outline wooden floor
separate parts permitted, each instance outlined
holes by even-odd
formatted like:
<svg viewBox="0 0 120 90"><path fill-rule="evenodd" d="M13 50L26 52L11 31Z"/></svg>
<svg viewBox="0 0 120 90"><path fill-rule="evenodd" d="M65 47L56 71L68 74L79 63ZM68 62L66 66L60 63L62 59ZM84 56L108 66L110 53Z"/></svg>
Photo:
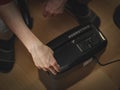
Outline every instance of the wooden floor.
<svg viewBox="0 0 120 90"><path fill-rule="evenodd" d="M16 61L15 65L13 69L10 73L4 74L5 73L0 73L0 90L46 90L45 86L42 83L39 79L38 72L37 68L34 65L32 59L30 55L27 51L26 49L21 42L17 39L16 42ZM93 0L89 5L92 10L94 10L101 19L101 24L100 29L108 40L108 44L106 49L104 53L103 52L100 58L100 61L104 63L105 62L113 59L117 59L120 58L120 29L117 28L113 21L113 13L115 8L120 2L119 0ZM46 44L48 42L59 35L73 27L79 24L77 24L77 23L71 16L66 13L47 19L42 16L40 5L40 0L30 0L29 3L31 15L32 15L34 23L32 31L38 38ZM85 78L81 80L69 88L67 89L70 90L119 90L120 86L120 62L103 67L100 67L100 66L96 64L96 65L93 72Z"/></svg>

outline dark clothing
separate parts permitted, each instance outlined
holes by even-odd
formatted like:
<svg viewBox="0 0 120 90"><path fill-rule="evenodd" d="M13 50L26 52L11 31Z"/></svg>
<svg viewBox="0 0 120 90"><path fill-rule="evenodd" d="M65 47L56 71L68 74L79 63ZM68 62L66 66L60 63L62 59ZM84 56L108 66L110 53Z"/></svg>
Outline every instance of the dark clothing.
<svg viewBox="0 0 120 90"><path fill-rule="evenodd" d="M0 0L0 5L3 5L8 3L13 0Z"/></svg>

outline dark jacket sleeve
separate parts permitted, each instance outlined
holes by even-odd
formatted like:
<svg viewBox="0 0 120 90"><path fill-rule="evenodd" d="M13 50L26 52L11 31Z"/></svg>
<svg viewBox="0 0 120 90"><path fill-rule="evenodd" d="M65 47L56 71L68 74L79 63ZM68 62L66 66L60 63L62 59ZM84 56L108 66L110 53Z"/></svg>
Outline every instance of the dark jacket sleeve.
<svg viewBox="0 0 120 90"><path fill-rule="evenodd" d="M12 1L13 0L0 0L0 5L3 5L8 3Z"/></svg>

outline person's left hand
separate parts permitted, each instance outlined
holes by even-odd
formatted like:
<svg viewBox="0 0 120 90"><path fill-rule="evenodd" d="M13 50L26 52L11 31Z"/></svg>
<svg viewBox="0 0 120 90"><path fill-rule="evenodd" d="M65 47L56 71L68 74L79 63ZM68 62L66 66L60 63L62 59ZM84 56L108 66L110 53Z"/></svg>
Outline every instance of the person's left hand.
<svg viewBox="0 0 120 90"><path fill-rule="evenodd" d="M43 15L44 17L55 16L55 15L63 13L64 7L67 0L48 0L44 3L45 5L44 6Z"/></svg>

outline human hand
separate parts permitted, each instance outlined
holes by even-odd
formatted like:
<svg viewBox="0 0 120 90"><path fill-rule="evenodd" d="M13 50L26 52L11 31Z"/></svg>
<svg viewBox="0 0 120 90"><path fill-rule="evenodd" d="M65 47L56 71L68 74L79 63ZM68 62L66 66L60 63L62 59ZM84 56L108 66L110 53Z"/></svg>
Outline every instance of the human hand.
<svg viewBox="0 0 120 90"><path fill-rule="evenodd" d="M54 57L53 56L53 51L47 46L43 44L44 45L39 45L30 50L30 52L32 56L35 66L39 68L39 69L43 69L45 71L49 71L53 73L55 76L56 74L56 73L60 71L60 67L57 63Z"/></svg>
<svg viewBox="0 0 120 90"><path fill-rule="evenodd" d="M63 13L64 7L67 0L47 0L44 4L45 8L44 6L43 15L44 17L55 16L55 15Z"/></svg>

